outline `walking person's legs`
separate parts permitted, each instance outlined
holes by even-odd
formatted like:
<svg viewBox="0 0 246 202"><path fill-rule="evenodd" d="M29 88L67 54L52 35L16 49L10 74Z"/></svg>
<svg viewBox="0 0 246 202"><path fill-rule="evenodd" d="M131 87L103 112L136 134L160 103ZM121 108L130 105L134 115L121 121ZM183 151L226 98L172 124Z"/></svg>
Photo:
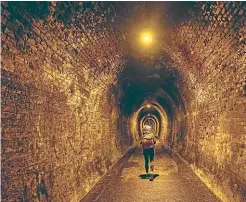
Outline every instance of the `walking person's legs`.
<svg viewBox="0 0 246 202"><path fill-rule="evenodd" d="M149 166L149 154L147 149L144 149L143 151L145 162L145 167L146 173L148 176Z"/></svg>
<svg viewBox="0 0 246 202"><path fill-rule="evenodd" d="M154 175L153 177L154 165L154 148L153 148L149 151L150 161L150 179L152 182Z"/></svg>

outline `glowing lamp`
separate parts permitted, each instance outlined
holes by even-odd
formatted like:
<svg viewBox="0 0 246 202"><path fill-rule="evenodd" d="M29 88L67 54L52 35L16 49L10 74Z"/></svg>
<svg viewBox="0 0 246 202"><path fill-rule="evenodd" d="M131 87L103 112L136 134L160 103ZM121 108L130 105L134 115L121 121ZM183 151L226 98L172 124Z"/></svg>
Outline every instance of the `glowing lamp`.
<svg viewBox="0 0 246 202"><path fill-rule="evenodd" d="M145 34L144 39L145 41L149 41L150 40L150 36L146 35Z"/></svg>
<svg viewBox="0 0 246 202"><path fill-rule="evenodd" d="M142 35L142 39L144 43L150 43L152 40L152 38L150 34L149 33L145 33Z"/></svg>

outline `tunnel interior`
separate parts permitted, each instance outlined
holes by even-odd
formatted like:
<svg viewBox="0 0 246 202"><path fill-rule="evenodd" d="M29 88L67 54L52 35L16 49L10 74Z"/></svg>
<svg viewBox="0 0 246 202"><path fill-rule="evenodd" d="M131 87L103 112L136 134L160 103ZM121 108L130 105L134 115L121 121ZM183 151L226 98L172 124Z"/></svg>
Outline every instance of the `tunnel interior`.
<svg viewBox="0 0 246 202"><path fill-rule="evenodd" d="M149 114L156 116L160 127L158 136L162 137L162 139L170 149L174 149L174 140L176 135L176 131L179 125L175 125L178 112L182 117L184 123L185 117L185 110L183 101L180 94L180 90L178 86L180 85L180 76L178 71L174 66L170 58L164 55L161 59L154 62L147 62L141 59L137 59L132 57L127 59L127 62L125 67L119 76L119 85L122 93L119 99L121 112L126 116L129 117L136 113L138 114L138 124L139 122L138 130L134 132L141 134L141 119L145 116ZM182 122L182 130L179 141L183 141L185 126ZM149 108L148 103L152 103L154 107Z"/></svg>
<svg viewBox="0 0 246 202"><path fill-rule="evenodd" d="M159 129L160 131L159 125L159 121L156 117L151 114L148 113L148 114L144 116L140 122L140 124L139 124L142 129L146 126L149 126L152 131L157 135L155 136L160 136ZM139 134L142 134L142 132L143 131L139 130Z"/></svg>
<svg viewBox="0 0 246 202"><path fill-rule="evenodd" d="M150 126L151 130L155 132L155 135L159 137L161 132L160 130L161 126L161 117L158 111L149 104L147 104L146 108L144 108L139 112L138 119L139 129L138 131L140 138L142 133L143 135L143 129L145 125Z"/></svg>
<svg viewBox="0 0 246 202"><path fill-rule="evenodd" d="M3 201L80 201L117 161L139 142L143 124L154 124L157 137L172 153L184 159L211 190L223 201L244 201L246 189L245 164L246 160L245 119L246 76L245 62L245 14L246 7L244 2L1 2L1 115L2 197ZM150 35L143 39L146 33Z"/></svg>

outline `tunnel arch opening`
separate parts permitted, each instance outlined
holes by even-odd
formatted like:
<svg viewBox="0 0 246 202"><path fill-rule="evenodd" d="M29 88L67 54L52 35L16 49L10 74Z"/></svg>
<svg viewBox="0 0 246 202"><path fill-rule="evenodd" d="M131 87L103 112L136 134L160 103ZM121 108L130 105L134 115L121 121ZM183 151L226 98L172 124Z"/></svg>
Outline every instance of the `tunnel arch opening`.
<svg viewBox="0 0 246 202"><path fill-rule="evenodd" d="M130 124L130 130L132 134L136 141L137 141L139 137L142 132L142 126L144 118L147 118L147 115L150 115L154 117L158 126L157 136L164 144L167 148L173 151L178 151L182 150L185 144L184 139L187 132L185 124L186 123L186 119L184 107L181 99L179 104L172 99L172 98L168 93L161 89L160 89L155 93L150 93L145 96L147 97L139 107L138 109L133 112L129 122Z"/></svg>
<svg viewBox="0 0 246 202"><path fill-rule="evenodd" d="M168 119L165 111L158 104L153 101L151 102L146 102L142 104L138 110L133 113L130 119L130 126L132 135L134 136L136 141L138 141L141 136L142 132L142 126L146 123L145 121L150 119L154 122L155 122L156 133L157 137L158 137L163 140L166 139L168 128L167 130L168 124ZM151 105L151 108L146 106Z"/></svg>
<svg viewBox="0 0 246 202"><path fill-rule="evenodd" d="M138 55L127 55L127 62L118 78L118 85L121 92L121 95L119 99L119 107L121 112L130 119L130 130L134 138L137 139L139 135L135 133L141 133L141 128L137 123L133 123L136 118L135 114L139 114L141 108L142 109L147 110L149 104L156 105L159 110L163 110L163 115L159 122L160 123L159 138L172 150L181 150L185 144L184 141L186 133L184 121L186 112L185 111L185 105L181 95L180 86L181 86L182 76L179 69L173 62L167 52L163 51L158 55L153 55L154 61L139 57ZM166 119L165 123L162 122Z"/></svg>
<svg viewBox="0 0 246 202"><path fill-rule="evenodd" d="M160 125L159 121L156 116L152 115L153 114L149 114L144 117L142 119L139 125L142 129L146 126L149 126L156 136L159 136L160 135L159 131L160 133Z"/></svg>

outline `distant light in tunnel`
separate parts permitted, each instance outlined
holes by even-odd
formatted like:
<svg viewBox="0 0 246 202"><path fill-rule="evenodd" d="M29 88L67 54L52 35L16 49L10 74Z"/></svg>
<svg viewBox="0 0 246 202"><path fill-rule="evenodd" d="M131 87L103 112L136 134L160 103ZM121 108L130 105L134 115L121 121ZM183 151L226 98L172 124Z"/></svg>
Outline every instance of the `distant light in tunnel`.
<svg viewBox="0 0 246 202"><path fill-rule="evenodd" d="M152 106L149 104L148 103L147 108L150 108Z"/></svg>

